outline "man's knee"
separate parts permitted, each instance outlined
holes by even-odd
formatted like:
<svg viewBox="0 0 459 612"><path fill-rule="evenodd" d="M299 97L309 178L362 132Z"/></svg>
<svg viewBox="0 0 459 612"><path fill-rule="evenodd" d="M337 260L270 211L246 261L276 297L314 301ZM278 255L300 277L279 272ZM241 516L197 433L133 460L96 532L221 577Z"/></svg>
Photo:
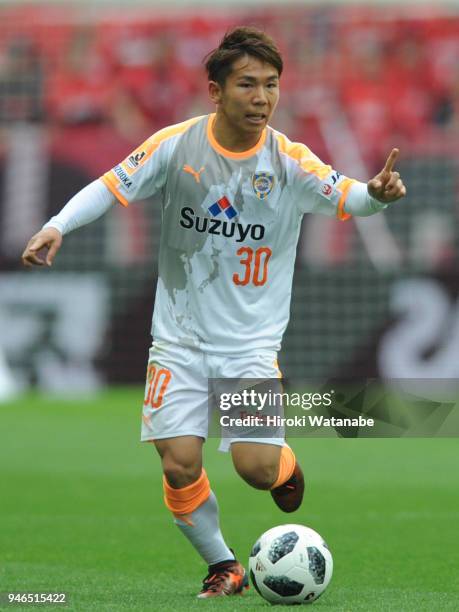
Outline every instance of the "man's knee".
<svg viewBox="0 0 459 612"><path fill-rule="evenodd" d="M274 447L266 445L245 443L241 443L237 445L232 445L232 455L235 468L238 474L249 484L255 488L266 490L271 488L277 478L279 470L279 465L280 447Z"/></svg>
<svg viewBox="0 0 459 612"><path fill-rule="evenodd" d="M179 463L173 460L173 458L167 456L163 458L163 472L169 484L174 488L183 488L195 482L200 476L202 472L202 466L201 462L189 463Z"/></svg>
<svg viewBox="0 0 459 612"><path fill-rule="evenodd" d="M270 489L277 478L278 469L278 465L266 464L240 467L236 465L236 469L239 475L250 485L255 488L265 490Z"/></svg>
<svg viewBox="0 0 459 612"><path fill-rule="evenodd" d="M163 472L170 486L177 489L185 487L193 483L201 476L202 470L202 438L187 436L185 437L156 441L155 445L161 457Z"/></svg>

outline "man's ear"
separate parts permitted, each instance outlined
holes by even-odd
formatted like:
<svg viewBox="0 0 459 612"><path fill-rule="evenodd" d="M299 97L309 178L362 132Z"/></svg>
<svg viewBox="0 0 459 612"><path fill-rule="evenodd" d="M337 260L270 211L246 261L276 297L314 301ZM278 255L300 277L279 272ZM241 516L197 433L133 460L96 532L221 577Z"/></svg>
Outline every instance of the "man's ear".
<svg viewBox="0 0 459 612"><path fill-rule="evenodd" d="M210 99L214 104L219 104L221 101L222 88L221 87L216 81L209 81L208 84L208 91Z"/></svg>

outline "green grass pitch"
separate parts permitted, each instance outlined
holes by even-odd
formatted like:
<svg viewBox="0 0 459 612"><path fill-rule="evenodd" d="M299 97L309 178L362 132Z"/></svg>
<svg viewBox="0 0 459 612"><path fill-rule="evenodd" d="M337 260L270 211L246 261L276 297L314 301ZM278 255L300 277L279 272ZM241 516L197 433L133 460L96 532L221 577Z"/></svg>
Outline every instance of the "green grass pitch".
<svg viewBox="0 0 459 612"><path fill-rule="evenodd" d="M194 599L207 569L173 524L163 503L159 462L152 446L138 443L141 389L113 389L90 401L59 401L33 395L0 407L0 591L68 592L68 610L94 611L117 610L261 610L269 607L252 588L243 596L204 602ZM218 453L216 439L206 444L206 468L220 503L223 532L228 542L245 564L252 544L265 529L287 522L303 523L321 532L332 550L335 563L334 576L327 592L313 605L316 610L361 611L365 612L459 610L459 444L455 439L417 439L385 440L295 439L290 441L306 473L307 493L302 509L291 515L284 515L274 507L269 494L251 489L235 475L229 455ZM32 606L2 606L24 611Z"/></svg>

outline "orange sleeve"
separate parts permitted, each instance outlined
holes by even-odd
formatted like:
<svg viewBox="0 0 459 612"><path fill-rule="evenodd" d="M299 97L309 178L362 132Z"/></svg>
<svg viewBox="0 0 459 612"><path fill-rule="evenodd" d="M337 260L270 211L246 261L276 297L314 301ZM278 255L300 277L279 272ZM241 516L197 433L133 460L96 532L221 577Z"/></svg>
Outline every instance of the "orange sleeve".
<svg viewBox="0 0 459 612"><path fill-rule="evenodd" d="M128 201L120 193L116 187L113 181L112 176L112 171L105 173L101 178L102 181L106 186L113 194L123 206L128 207Z"/></svg>

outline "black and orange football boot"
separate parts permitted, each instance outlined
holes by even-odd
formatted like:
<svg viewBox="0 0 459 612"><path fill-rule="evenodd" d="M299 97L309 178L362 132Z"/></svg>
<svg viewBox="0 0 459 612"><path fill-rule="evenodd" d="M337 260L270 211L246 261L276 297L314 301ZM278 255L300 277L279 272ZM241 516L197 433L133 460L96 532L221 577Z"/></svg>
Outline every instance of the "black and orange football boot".
<svg viewBox="0 0 459 612"><path fill-rule="evenodd" d="M273 499L277 506L283 511L287 513L293 512L299 508L302 502L305 486L303 472L296 461L292 477L283 484L275 488L270 491Z"/></svg>
<svg viewBox="0 0 459 612"><path fill-rule="evenodd" d="M203 581L203 587L197 597L201 599L222 596L237 595L241 595L243 591L249 588L248 576L243 566L236 560L229 560L208 567L208 574Z"/></svg>

